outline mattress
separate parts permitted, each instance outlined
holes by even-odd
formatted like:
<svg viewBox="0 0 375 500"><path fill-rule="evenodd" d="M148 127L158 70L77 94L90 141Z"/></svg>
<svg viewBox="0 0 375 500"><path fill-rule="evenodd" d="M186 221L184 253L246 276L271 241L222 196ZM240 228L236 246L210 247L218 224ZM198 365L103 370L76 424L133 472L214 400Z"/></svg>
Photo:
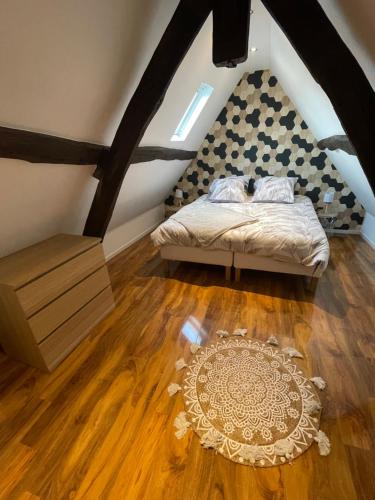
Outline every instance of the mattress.
<svg viewBox="0 0 375 500"><path fill-rule="evenodd" d="M249 222L233 228L228 228L221 234L216 229L217 239L210 238L210 244L209 249L226 250L242 253L253 254L284 262L298 263L307 266L319 266L322 272L327 265L329 257L329 244L325 233L318 219L311 201L308 197L297 195L293 204L266 203L252 203L250 197L248 202L242 203L210 203L205 195L182 209L189 212L189 220L196 216L197 221L205 218L205 213L212 212L213 206L217 211L217 220L219 220L224 208L231 211L243 219L247 217ZM183 223L183 218L179 221L178 212L159 226L151 235L154 246L173 245L188 247L202 247L202 241L195 237L191 222L186 228Z"/></svg>

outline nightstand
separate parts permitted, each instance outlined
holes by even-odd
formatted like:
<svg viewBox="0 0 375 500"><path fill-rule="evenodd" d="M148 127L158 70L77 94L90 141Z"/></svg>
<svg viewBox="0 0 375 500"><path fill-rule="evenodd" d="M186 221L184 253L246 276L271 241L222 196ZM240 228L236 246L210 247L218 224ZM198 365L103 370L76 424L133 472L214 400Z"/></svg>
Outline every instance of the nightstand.
<svg viewBox="0 0 375 500"><path fill-rule="evenodd" d="M165 209L165 219L167 219L171 216L178 212L182 207L183 206L179 206L174 205L170 206L167 206Z"/></svg>
<svg viewBox="0 0 375 500"><path fill-rule="evenodd" d="M334 227L338 214L337 212L317 212L317 215L320 222L323 228L326 232L331 231Z"/></svg>

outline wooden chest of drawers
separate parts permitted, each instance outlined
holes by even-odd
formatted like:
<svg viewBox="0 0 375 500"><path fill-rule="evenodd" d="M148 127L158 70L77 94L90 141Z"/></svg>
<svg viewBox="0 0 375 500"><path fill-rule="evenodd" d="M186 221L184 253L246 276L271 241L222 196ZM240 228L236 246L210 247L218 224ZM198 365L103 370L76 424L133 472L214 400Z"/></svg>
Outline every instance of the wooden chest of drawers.
<svg viewBox="0 0 375 500"><path fill-rule="evenodd" d="M111 287L100 239L94 238L61 234L27 248L0 260L0 342L5 350L10 356L41 369L51 371L67 356L102 318L113 309L114 305Z"/></svg>

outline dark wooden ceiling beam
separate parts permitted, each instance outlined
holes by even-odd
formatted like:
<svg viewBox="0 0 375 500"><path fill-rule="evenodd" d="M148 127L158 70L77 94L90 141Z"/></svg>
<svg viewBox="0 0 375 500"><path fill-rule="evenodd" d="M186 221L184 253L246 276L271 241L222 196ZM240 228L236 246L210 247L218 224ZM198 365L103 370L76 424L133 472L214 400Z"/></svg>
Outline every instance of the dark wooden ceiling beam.
<svg viewBox="0 0 375 500"><path fill-rule="evenodd" d="M14 159L18 159L34 163L64 164L87 165L94 165L98 163L101 156L105 151L110 149L101 145L77 141L45 134L22 130L4 127L0 127L0 157Z"/></svg>
<svg viewBox="0 0 375 500"><path fill-rule="evenodd" d="M131 164L153 161L154 160L162 160L166 161L179 160L190 160L195 158L197 154L197 151L186 150L153 146L141 146L136 149L131 159Z"/></svg>
<svg viewBox="0 0 375 500"><path fill-rule="evenodd" d="M334 135L336 136L331 136L318 141L317 145L321 150L328 149L332 151L336 150L340 150L344 151L350 155L356 156L357 154L354 148L349 139L347 135Z"/></svg>
<svg viewBox="0 0 375 500"><path fill-rule="evenodd" d="M234 67L238 64L244 62L248 56L249 29L250 21L251 0L215 0L213 4L213 61L216 67Z"/></svg>
<svg viewBox="0 0 375 500"><path fill-rule="evenodd" d="M247 58L250 8L250 0L231 0L230 5L222 0L181 0L127 108L110 148L100 145L75 141L31 132L4 128L0 129L0 157L16 158L28 161L63 164L98 164L94 174L100 181L85 225L84 234L103 237L108 226L125 175L130 164L158 159L167 160L177 159L182 160L193 159L197 152L155 147L138 148L138 145L147 127L160 106L171 81L176 71L215 4L213 59L217 65L233 66ZM231 28L227 29L229 21Z"/></svg>
<svg viewBox="0 0 375 500"><path fill-rule="evenodd" d="M375 110L375 94L362 69L331 23L317 0L262 0L264 5L281 28L315 79L327 94L344 129L355 149L364 171L373 189L375 185L374 163L373 159L374 153L375 122L374 118Z"/></svg>
<svg viewBox="0 0 375 500"><path fill-rule="evenodd" d="M124 114L109 152L103 163L104 174L98 185L84 229L84 235L95 236L103 238L111 218L123 180L135 150L144 134L145 130L160 106L171 81L175 73L212 9L212 0L181 0L160 41Z"/></svg>
<svg viewBox="0 0 375 500"><path fill-rule="evenodd" d="M82 165L100 165L108 152L110 148L107 146L85 142L81 142L73 140L35 132L4 127L0 127L0 158L18 159L32 163L65 164ZM197 151L192 151L154 146L136 147L131 159L131 164L160 160L170 161L173 160L188 160L196 157ZM96 177L101 178L103 175L96 172Z"/></svg>
<svg viewBox="0 0 375 500"><path fill-rule="evenodd" d="M104 237L113 212L124 177L129 167L133 155L147 127L162 103L166 92L175 73L212 9L212 0L181 0L168 25L149 63L135 92L130 101L117 131L108 155L103 164L104 174L97 187L84 230L83 235Z"/></svg>
<svg viewBox="0 0 375 500"><path fill-rule="evenodd" d="M197 151L184 150L180 149L169 148L153 146L142 146L136 148L130 160L130 164L134 164L159 160L168 161L179 160L181 161L194 159L197 155ZM98 164L97 168L94 173L93 176L100 180L103 178L107 167L104 160ZM105 155L103 155L101 159L105 159ZM106 155L109 149L107 148Z"/></svg>

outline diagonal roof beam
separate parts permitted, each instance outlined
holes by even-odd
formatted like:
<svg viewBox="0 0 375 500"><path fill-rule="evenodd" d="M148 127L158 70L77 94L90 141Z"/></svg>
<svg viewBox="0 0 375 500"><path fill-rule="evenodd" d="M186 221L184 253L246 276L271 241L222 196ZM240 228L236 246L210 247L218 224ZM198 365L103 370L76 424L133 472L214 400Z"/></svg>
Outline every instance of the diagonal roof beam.
<svg viewBox="0 0 375 500"><path fill-rule="evenodd" d="M265 6L283 31L307 67L314 78L321 86L329 98L344 129L357 153L358 158L373 190L375 186L374 150L375 124L374 116L375 110L375 94L362 69L329 20L317 0L262 0Z"/></svg>
<svg viewBox="0 0 375 500"><path fill-rule="evenodd" d="M124 177L130 164L133 153L140 141L148 125L159 108L174 75L209 14L214 8L214 28L213 51L214 61L217 66L231 66L246 59L247 55L250 8L250 0L181 0L157 47L145 72L126 110L116 134L108 155L105 156L99 166L103 173L96 191L84 230L84 235L95 236L103 238L111 218ZM224 20L231 29L224 30Z"/></svg>
<svg viewBox="0 0 375 500"><path fill-rule="evenodd" d="M135 92L130 101L117 131L109 152L103 162L104 175L99 182L84 230L84 235L95 236L103 238L111 218L124 177L129 167L132 155L139 143L148 125L159 108L171 81L175 73L212 9L212 0L181 0L149 63Z"/></svg>

